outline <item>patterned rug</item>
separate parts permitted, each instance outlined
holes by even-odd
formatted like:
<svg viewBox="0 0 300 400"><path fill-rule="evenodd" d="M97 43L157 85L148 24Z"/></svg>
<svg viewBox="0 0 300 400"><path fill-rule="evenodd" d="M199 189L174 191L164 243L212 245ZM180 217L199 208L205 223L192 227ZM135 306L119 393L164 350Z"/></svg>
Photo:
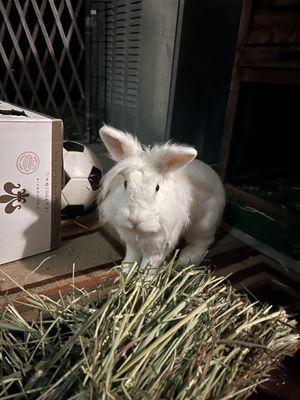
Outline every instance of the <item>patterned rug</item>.
<svg viewBox="0 0 300 400"><path fill-rule="evenodd" d="M75 286L81 289L91 289L97 286L101 281L113 278L114 273L110 272L111 266L118 265L124 254L124 250L115 233L107 227L100 227L92 214L75 221L62 221L62 244L59 249L0 266L0 302L5 305L8 295L11 301L24 301L24 293L22 287L28 290L57 299L61 293L73 291ZM217 239L204 261L203 264L211 267L218 275L227 276L233 285L248 293L253 300L257 299L272 304L286 307L290 313L300 313L300 279L299 275L286 268L281 262L265 255L260 250L249 245L221 229Z"/></svg>

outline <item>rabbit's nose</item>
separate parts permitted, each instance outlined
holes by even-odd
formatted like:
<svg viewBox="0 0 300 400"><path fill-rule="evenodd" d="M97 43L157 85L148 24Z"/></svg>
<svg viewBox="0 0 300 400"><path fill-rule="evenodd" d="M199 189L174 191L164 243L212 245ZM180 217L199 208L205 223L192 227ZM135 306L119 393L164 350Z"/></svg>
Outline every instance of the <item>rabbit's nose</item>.
<svg viewBox="0 0 300 400"><path fill-rule="evenodd" d="M140 219L136 217L130 217L129 220L132 224L136 226L137 225L140 223Z"/></svg>

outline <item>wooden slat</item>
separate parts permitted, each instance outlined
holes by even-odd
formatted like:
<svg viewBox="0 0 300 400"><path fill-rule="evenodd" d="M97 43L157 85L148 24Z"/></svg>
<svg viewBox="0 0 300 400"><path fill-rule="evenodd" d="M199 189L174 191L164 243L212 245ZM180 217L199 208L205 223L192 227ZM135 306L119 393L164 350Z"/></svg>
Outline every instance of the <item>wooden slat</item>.
<svg viewBox="0 0 300 400"><path fill-rule="evenodd" d="M219 164L220 174L223 180L225 179L227 171L229 167L229 163L231 151L231 147L233 132L234 123L236 115L240 86L239 52L236 52L233 69L230 88L225 118L223 138L221 149L220 163ZM249 21L251 17L252 1L250 0L244 0L243 4L237 43L239 46L246 41L248 29Z"/></svg>
<svg viewBox="0 0 300 400"><path fill-rule="evenodd" d="M10 78L16 92L16 100L22 104L22 105L25 104L24 98L23 97L20 91L19 86L11 70L11 65L10 67L9 61L7 57L1 41L0 42L0 53L7 70L7 72Z"/></svg>
<svg viewBox="0 0 300 400"><path fill-rule="evenodd" d="M56 117L62 118L62 113L60 109L57 105L54 98L51 94L54 89L49 82L50 89L48 93L47 101L45 107L45 112L48 112L50 103L51 103L56 113ZM44 54L42 58L40 54L38 54L40 58L43 69L45 68L48 57L51 58L51 55L47 46L44 47ZM38 21L36 21L32 36L33 43L35 43L37 35L40 30ZM36 82L36 87L38 91L41 81L44 81L43 75L39 69L39 73ZM45 10L46 6L49 0L43 1L40 8L41 14L43 17ZM54 24L51 30L50 37L51 41L53 42L56 32L56 25ZM64 7L64 2L60 2L59 11L60 15L62 14ZM28 51L30 56L31 52L29 47Z"/></svg>
<svg viewBox="0 0 300 400"><path fill-rule="evenodd" d="M238 49L239 55L239 65L242 67L261 67L283 68L300 69L300 46L269 46L255 47L245 46Z"/></svg>
<svg viewBox="0 0 300 400"><path fill-rule="evenodd" d="M16 53L17 54L20 61L25 74L29 85L32 92L31 94L35 99L39 107L41 108L41 103L35 91L33 80L28 70L27 64L26 64L23 53L19 45L18 40L11 25L10 21L7 16L6 11L4 7L2 2L0 2L0 12L2 13L5 24L10 36L14 46ZM12 62L12 60L9 60L9 69Z"/></svg>
<svg viewBox="0 0 300 400"><path fill-rule="evenodd" d="M81 131L80 126L76 112L74 108L74 106L67 89L64 78L60 69L56 56L55 52L48 33L37 3L36 0L32 0L32 4L38 20L43 36L52 56L52 60L61 85L63 89L65 97L67 98L68 103L74 122L79 132Z"/></svg>
<svg viewBox="0 0 300 400"><path fill-rule="evenodd" d="M269 6L271 5L278 8L290 6L300 5L300 0L256 0L258 5L263 6Z"/></svg>
<svg viewBox="0 0 300 400"><path fill-rule="evenodd" d="M41 112L65 119L65 130L67 134L76 131L76 136L81 135L82 139L86 138L86 131L83 125L86 117L86 100L89 96L85 91L90 88L84 85L86 77L78 72L85 53L85 43L78 22L79 13L86 12L83 0L75 2L68 0L23 0L8 0L4 2L0 1L0 14L3 22L0 26L0 58L4 66L4 72L0 84L0 90L1 98L24 107L33 108ZM80 94L79 98L71 98L74 91ZM48 64L54 67L54 73L46 68ZM70 66L68 71L65 67L65 61ZM53 14L54 19L49 18L49 12ZM28 86L30 91L28 95Z"/></svg>
<svg viewBox="0 0 300 400"><path fill-rule="evenodd" d="M252 10L253 17L251 21L247 43L251 45L267 45L290 44L300 43L300 5L295 3L292 9L290 4L285 6L283 4L279 7L274 1L274 4L261 6L259 3L254 3L253 12Z"/></svg>
<svg viewBox="0 0 300 400"><path fill-rule="evenodd" d="M28 66L29 64L33 54L30 45L27 49L27 52L25 57L25 61ZM33 42L35 42L39 29L38 23L36 23L33 30L32 35ZM24 79L25 79L25 74L23 70L22 69L19 83L20 87L22 87ZM47 1L43 0L42 4L41 5L41 12L43 16L45 8L46 7ZM39 77L42 77L41 76L40 72L39 75L36 81L35 82L35 86L36 92L38 91L39 87ZM31 99L31 101L29 105L29 109L34 107L33 99ZM22 10L22 16L23 14L26 20L26 15L24 12L24 6ZM20 22L19 27L23 27L20 19ZM59 113L57 116L60 117ZM27 104L23 106L28 106Z"/></svg>
<svg viewBox="0 0 300 400"><path fill-rule="evenodd" d="M5 88L2 82L1 81L0 79L0 91L1 95L0 93L1 99L2 99L7 102L9 101L6 93Z"/></svg>
<svg viewBox="0 0 300 400"><path fill-rule="evenodd" d="M73 8L71 13L70 7L71 5L68 6L68 10L72 18L72 21L66 36L67 42L69 43L74 30L78 31L78 27L76 21L77 18L82 5L82 1L78 1L74 12ZM75 64L76 71L84 54L84 45L82 40L80 36L79 43L82 45L76 59ZM72 89L76 80L75 74L72 74L70 82L68 86L68 90L70 93ZM67 51L64 47L59 59L59 65L62 66ZM62 105L62 111L63 113L67 106L67 98L65 98ZM55 87L57 80L57 74L54 78L52 86ZM81 99L85 99L84 92L82 88L82 94ZM78 79L78 74L77 77Z"/></svg>
<svg viewBox="0 0 300 400"><path fill-rule="evenodd" d="M71 26L73 26L77 36L78 41L82 50L86 49L85 48L85 44L84 42L77 23L77 19L79 11L80 10L82 6L83 0L77 0L77 5L74 12L74 8L71 3L70 0L65 0L66 5L70 14L72 21Z"/></svg>
<svg viewBox="0 0 300 400"><path fill-rule="evenodd" d="M48 0L53 13L56 25L61 37L64 46L61 54L66 54L69 61L71 67L71 71L70 71L73 77L74 77L81 96L83 99L85 96L84 91L78 74L77 69L75 66L74 61L69 49L71 36L70 34L67 39L65 32L62 25L60 16L58 13L54 0ZM71 24L70 28L72 33L73 27L73 25ZM61 64L59 64L60 66L61 68Z"/></svg>
<svg viewBox="0 0 300 400"><path fill-rule="evenodd" d="M13 46L10 53L9 57L8 57L10 65L13 65L16 55L16 51L14 46ZM7 18L9 18L12 2L8 1L6 8L6 12ZM16 38L19 42L21 31L22 33L22 27L20 23L18 27L16 34ZM25 4L24 5L24 13L26 16L28 10L29 0L26 0ZM9 79L9 74L6 72L3 84L4 84L5 88ZM23 80L21 78L19 85L21 89L25 75L25 72L23 68L22 70ZM3 34L0 39L2 42L6 26L5 24L6 23L2 24ZM34 96L33 99L34 101ZM15 103L15 98L14 101Z"/></svg>
<svg viewBox="0 0 300 400"><path fill-rule="evenodd" d="M22 9L19 0L15 0L15 4L22 24L30 47L41 75L46 88L49 94L52 98L52 102L55 108L55 112L59 115L59 111L56 103L50 91L50 87L42 65L39 57L39 53L29 29L26 19L22 11ZM40 15L42 19L42 14L40 14Z"/></svg>
<svg viewBox="0 0 300 400"><path fill-rule="evenodd" d="M10 71L6 70L4 78L1 79L1 83L2 83L4 88L6 87L8 82L10 78L9 72ZM1 24L0 37L0 42L3 43L4 37L6 30L6 24L4 23ZM10 14L12 5L12 0L8 0L6 6L5 11L8 19ZM14 52L15 55L15 49L13 46L11 52ZM11 65L10 62L9 60L9 65ZM16 92L16 96L18 95Z"/></svg>
<svg viewBox="0 0 300 400"><path fill-rule="evenodd" d="M223 179L226 180L228 170L231 158L233 134L239 96L240 86L241 82L255 82L290 85L300 85L300 45L278 46L274 46L270 47L266 46L249 46L249 28L255 17L255 7L277 7L280 14L285 7L299 5L300 1L260 0L243 0L237 48L234 63L225 120L220 162L220 173ZM298 16L293 16L292 21L297 20ZM300 24L297 23L297 30ZM296 10L300 10L299 6Z"/></svg>
<svg viewBox="0 0 300 400"><path fill-rule="evenodd" d="M96 78L91 78L92 74L91 75L92 67L91 53L92 45L91 24L87 23L85 25L84 39L86 44L85 49L85 77L84 81L85 85L85 92L90 94L86 97L86 101L85 106L86 104L85 115L85 126L87 138L89 142L91 139L91 127L92 119L94 120L93 122L95 123L95 118L92 118L91 108L92 101L96 103L92 97L95 91L90 89L94 86L91 85L92 79ZM91 12L91 0L85 0L85 11L87 17Z"/></svg>
<svg viewBox="0 0 300 400"><path fill-rule="evenodd" d="M8 101L8 97L5 88L6 87L5 82L4 84L6 78L9 77L8 71L6 71L5 77L0 80L0 84L1 98L5 100L6 101ZM0 27L0 43L4 42L3 41L6 28L4 22ZM6 7L5 11L6 10L7 15L9 15L12 1L10 0L7 3Z"/></svg>
<svg viewBox="0 0 300 400"><path fill-rule="evenodd" d="M300 85L300 69L294 69L260 68L242 68L241 71L241 80L245 82L256 82L273 84L292 85Z"/></svg>

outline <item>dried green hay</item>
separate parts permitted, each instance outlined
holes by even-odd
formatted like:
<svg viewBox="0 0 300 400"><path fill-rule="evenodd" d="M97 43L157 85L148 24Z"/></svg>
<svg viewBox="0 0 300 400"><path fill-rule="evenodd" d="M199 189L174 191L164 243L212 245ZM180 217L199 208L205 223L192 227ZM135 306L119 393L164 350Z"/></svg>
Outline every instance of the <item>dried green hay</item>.
<svg viewBox="0 0 300 400"><path fill-rule="evenodd" d="M111 291L107 292L107 284L100 285L92 294L74 289L74 294L58 301L28 293L28 306L37 309L41 315L39 320L29 323L24 320L13 305L9 305L2 314L0 325L0 399L38 399L42 400L101 399L187 400L194 399L242 399L252 392L257 385L267 379L270 371L285 355L292 354L299 340L295 330L295 321L289 320L284 310L272 311L270 306L250 302L248 298L234 290L223 278L214 276L208 269L191 266L177 270L173 260L162 268L161 272L150 279L135 266L128 275L119 274ZM96 292L97 300L93 300Z"/></svg>

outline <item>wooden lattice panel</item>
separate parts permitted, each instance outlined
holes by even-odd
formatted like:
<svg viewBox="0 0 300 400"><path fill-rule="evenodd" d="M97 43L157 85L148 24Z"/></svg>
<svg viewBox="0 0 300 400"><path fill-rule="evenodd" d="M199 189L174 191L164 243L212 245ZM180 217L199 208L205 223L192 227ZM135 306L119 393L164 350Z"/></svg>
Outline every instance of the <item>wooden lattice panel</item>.
<svg viewBox="0 0 300 400"><path fill-rule="evenodd" d="M84 33L85 4L83 0L74 1L70 0L5 0L0 2L0 93L1 99L63 119L67 136L75 138L82 138L85 131L86 92L84 78L85 74L84 57L85 52Z"/></svg>

